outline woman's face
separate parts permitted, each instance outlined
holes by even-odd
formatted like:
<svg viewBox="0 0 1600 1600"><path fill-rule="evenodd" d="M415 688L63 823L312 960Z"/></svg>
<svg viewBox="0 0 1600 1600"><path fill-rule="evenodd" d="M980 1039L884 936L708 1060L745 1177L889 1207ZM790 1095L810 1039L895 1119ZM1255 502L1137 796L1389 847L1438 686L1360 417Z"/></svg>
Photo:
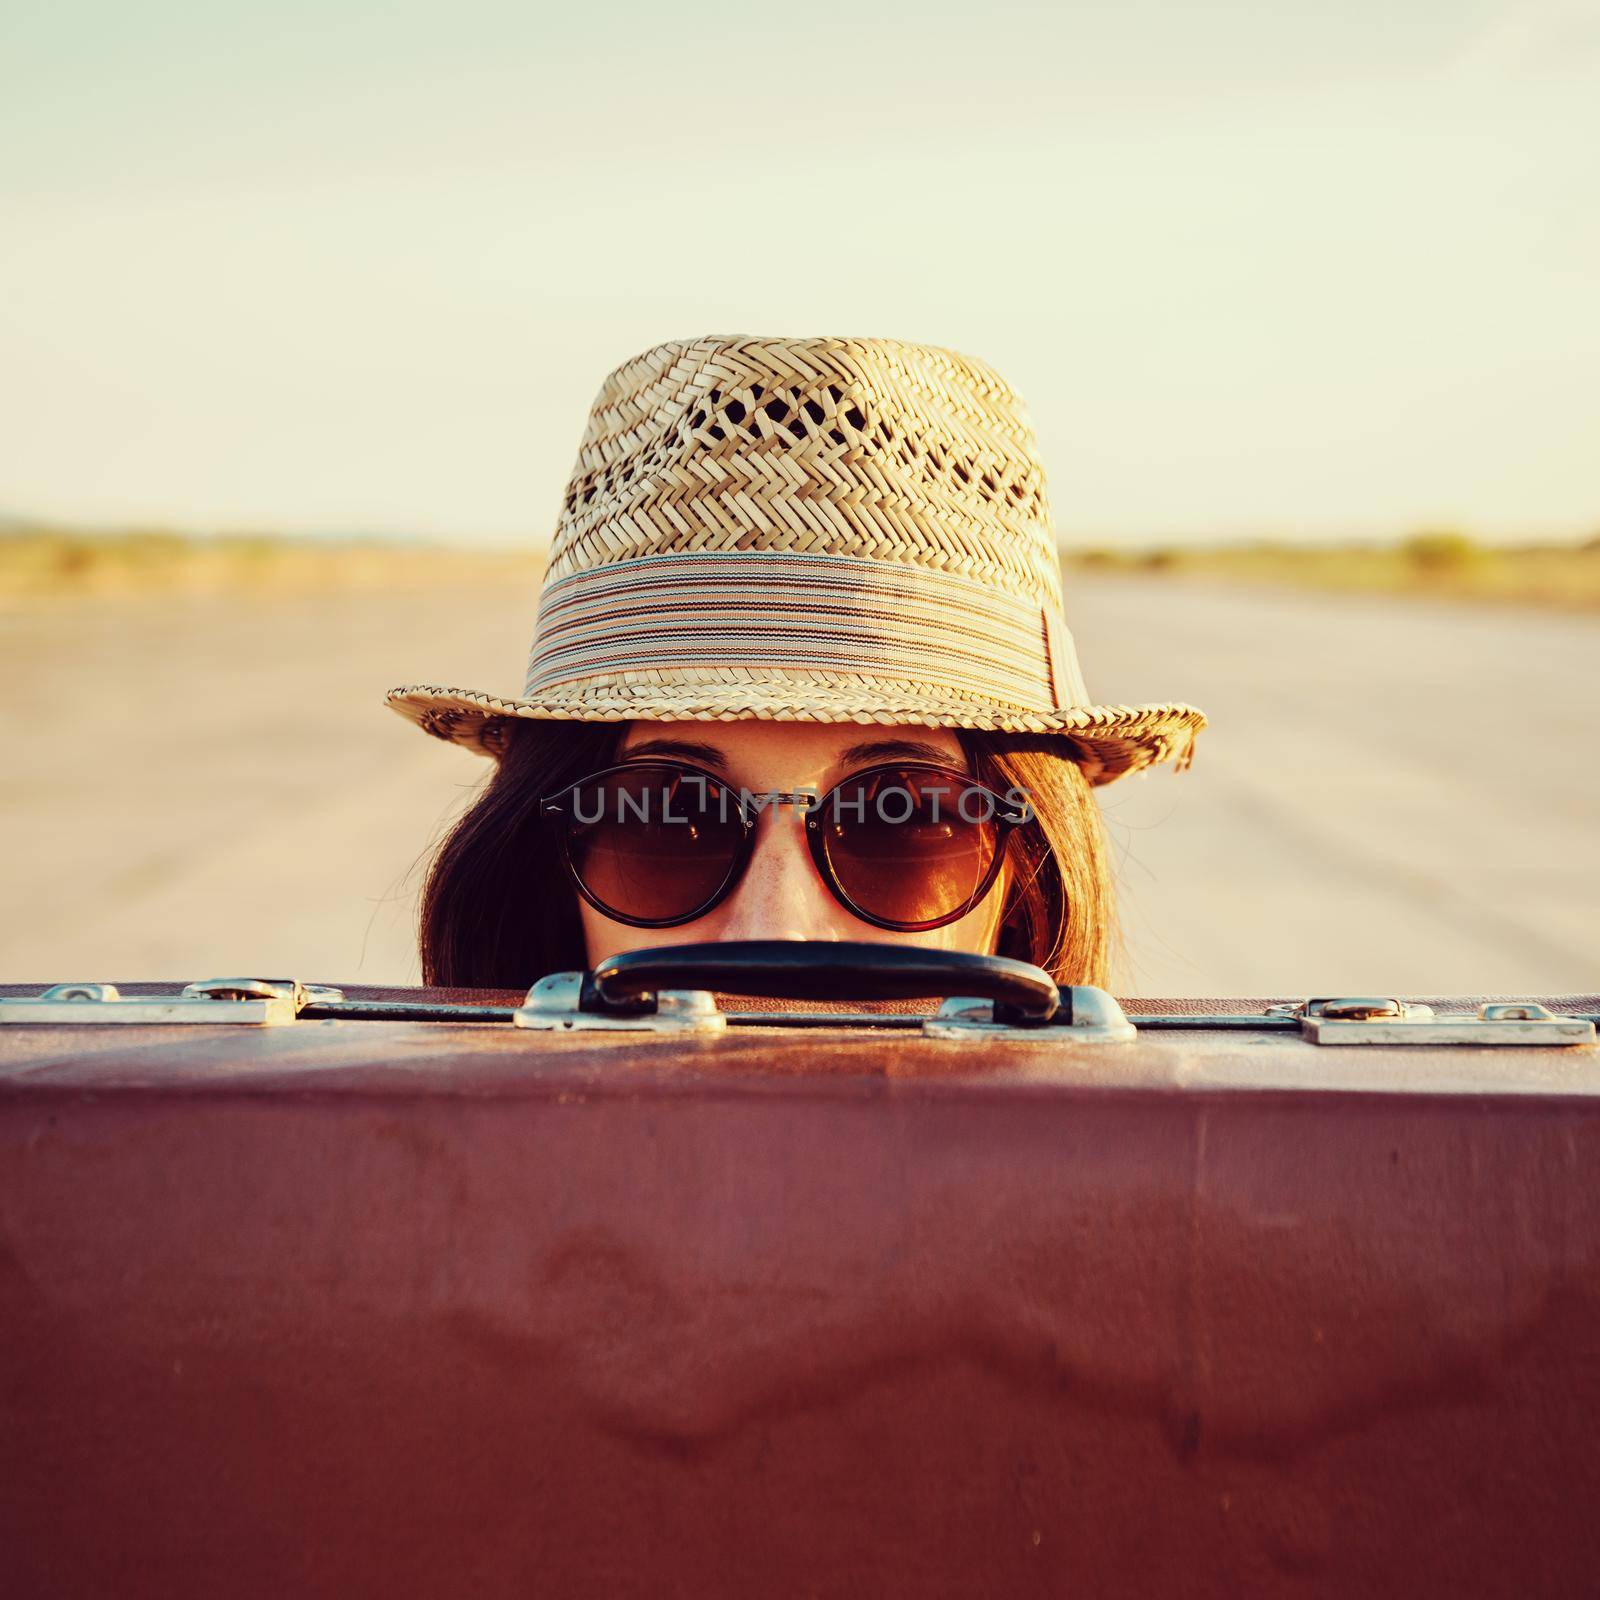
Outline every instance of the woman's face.
<svg viewBox="0 0 1600 1600"><path fill-rule="evenodd" d="M669 928L640 928L617 922L578 898L590 966L621 951L671 944L753 939L780 939L881 941L987 954L995 950L1010 869L1007 864L982 902L961 919L926 932L898 932L877 927L854 916L829 893L809 855L801 807L786 804L764 806L757 822L754 851L743 877L731 893L702 918ZM754 792L807 790L820 794L853 772L890 760L934 761L963 772L971 770L956 734L946 729L742 720L733 722L698 721L636 722L630 726L616 760L648 756L682 760L710 770L732 788Z"/></svg>

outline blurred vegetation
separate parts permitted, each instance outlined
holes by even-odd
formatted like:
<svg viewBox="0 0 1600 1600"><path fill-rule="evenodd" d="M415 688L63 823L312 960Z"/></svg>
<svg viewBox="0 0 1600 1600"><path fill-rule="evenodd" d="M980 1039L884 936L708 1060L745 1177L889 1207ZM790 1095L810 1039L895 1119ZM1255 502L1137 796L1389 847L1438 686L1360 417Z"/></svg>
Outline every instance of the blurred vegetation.
<svg viewBox="0 0 1600 1600"><path fill-rule="evenodd" d="M87 597L387 588L496 581L536 582L544 564L541 555L377 538L323 538L252 534L189 535L159 529L85 530L44 525L13 524L0 529L0 607Z"/></svg>
<svg viewBox="0 0 1600 1600"><path fill-rule="evenodd" d="M1588 611L1600 610L1600 534L1580 542L1493 546L1457 530L1426 529L1394 542L1299 542L1266 540L1198 545L1063 548L1064 565L1069 569L1194 579L1265 583L1322 589L1529 604Z"/></svg>
<svg viewBox="0 0 1600 1600"><path fill-rule="evenodd" d="M497 550L375 537L338 539L258 534L193 535L158 529L94 530L12 524L0 528L0 607L84 597L393 588L496 582L536 584L544 564L538 551ZM1220 580L1461 599L1528 603L1575 610L1600 610L1600 533L1584 542L1510 546L1485 544L1460 531L1428 528L1399 541L1311 543L1266 540L1188 545L1063 547L1064 565L1071 569L1200 581Z"/></svg>

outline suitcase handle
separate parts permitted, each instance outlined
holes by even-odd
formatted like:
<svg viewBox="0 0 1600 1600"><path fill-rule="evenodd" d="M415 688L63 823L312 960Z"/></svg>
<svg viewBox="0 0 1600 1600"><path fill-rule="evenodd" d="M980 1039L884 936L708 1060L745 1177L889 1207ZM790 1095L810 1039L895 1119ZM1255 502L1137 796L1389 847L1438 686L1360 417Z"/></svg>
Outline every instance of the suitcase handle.
<svg viewBox="0 0 1600 1600"><path fill-rule="evenodd" d="M1064 994L1044 969L1010 958L878 942L786 940L749 940L666 946L624 952L604 959L583 978L579 1010L612 1015L638 1015L654 1011L656 990L697 990L792 999L854 1001L885 999L970 997L994 1001L995 1021L1022 1026L1071 1021L1059 1014Z"/></svg>

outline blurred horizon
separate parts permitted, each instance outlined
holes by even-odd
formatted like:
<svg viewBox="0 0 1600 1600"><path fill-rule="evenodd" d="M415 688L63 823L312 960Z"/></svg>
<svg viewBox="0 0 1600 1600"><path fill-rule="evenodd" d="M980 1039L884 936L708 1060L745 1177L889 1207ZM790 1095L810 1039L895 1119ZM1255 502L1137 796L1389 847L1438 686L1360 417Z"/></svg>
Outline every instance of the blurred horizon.
<svg viewBox="0 0 1600 1600"><path fill-rule="evenodd" d="M434 4L291 0L272 9L161 0L130 10L100 0L24 1L0 18L0 184L9 223L0 253L0 517L22 522L428 540L513 549L548 537L593 393L612 366L663 340L716 332L874 334L948 345L991 362L1025 395L1039 432L1058 534L1070 546L1398 538L1441 527L1499 543L1586 539L1600 529L1600 324L1593 293L1600 274L1600 0L1244 5L1078 7L814 6L805 22L713 3L689 26L639 0L549 18L505 0Z"/></svg>
<svg viewBox="0 0 1600 1600"><path fill-rule="evenodd" d="M499 545L367 534L286 535L260 531L199 534L159 528L98 529L31 524L0 517L0 622L6 613L76 600L227 596L242 604L277 592L376 591L461 584L500 587L530 584L544 569L550 545L533 538ZM1578 541L1487 543L1458 530L1430 529L1400 539L1323 541L1241 540L1101 543L1057 540L1063 573L1135 576L1159 580L1203 580L1417 599L1600 614L1600 531Z"/></svg>
<svg viewBox="0 0 1600 1600"><path fill-rule="evenodd" d="M517 557L544 557L555 530L525 530L478 538L461 532L343 527L284 529L252 524L202 525L140 520L70 521L16 514L10 507L0 506L0 541L42 535L63 539L116 541L169 540L198 544L255 541L295 546L346 545L425 547ZM1414 542L1440 538L1458 540L1493 551L1572 549L1590 551L1600 544L1600 521L1593 525L1563 534L1511 533L1486 539L1470 528L1423 525L1349 536L1332 533L1199 533L1168 539L1129 531L1098 536L1091 532L1057 532L1057 544L1064 558L1099 552L1136 554L1175 550L1226 552L1262 548L1282 549L1399 550Z"/></svg>

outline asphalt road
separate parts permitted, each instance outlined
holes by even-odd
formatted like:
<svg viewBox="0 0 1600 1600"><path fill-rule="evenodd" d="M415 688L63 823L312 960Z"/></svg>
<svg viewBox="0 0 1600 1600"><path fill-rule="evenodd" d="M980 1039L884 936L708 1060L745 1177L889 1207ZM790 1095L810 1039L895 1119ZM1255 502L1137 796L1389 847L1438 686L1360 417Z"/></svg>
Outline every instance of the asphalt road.
<svg viewBox="0 0 1600 1600"><path fill-rule="evenodd" d="M1298 995L1329 992L1562 993L1600 986L1600 620L1541 612L1096 577L1072 582L1067 605L1091 692L1106 701L1191 700L1212 717L1189 773L1158 769L1098 790L1115 845L1130 960L1113 986L1123 995ZM515 690L527 650L533 592L440 591L80 602L0 617L1 976L10 982L292 974L312 981L415 982L414 905L429 847L487 774L487 762L419 734L381 704L386 687L415 680Z"/></svg>

